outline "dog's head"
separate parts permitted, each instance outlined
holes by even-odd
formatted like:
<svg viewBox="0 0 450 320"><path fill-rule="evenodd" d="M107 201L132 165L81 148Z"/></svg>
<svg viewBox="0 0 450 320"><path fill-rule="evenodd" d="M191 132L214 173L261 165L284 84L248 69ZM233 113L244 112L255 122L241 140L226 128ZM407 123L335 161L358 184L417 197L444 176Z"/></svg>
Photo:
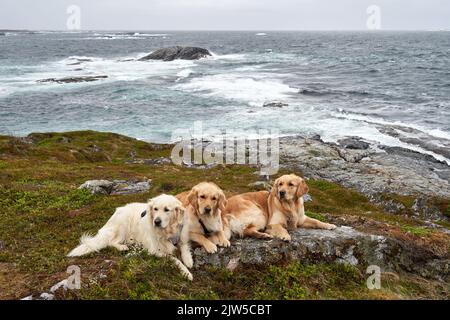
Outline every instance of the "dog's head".
<svg viewBox="0 0 450 320"><path fill-rule="evenodd" d="M147 214L150 222L154 228L155 232L161 236L163 236L168 240L175 244L178 242L184 219L184 214L185 210L181 202L176 197L169 195L163 194L149 200L147 210L142 213L143 218Z"/></svg>
<svg viewBox="0 0 450 320"><path fill-rule="evenodd" d="M210 232L215 232L223 229L221 216L221 212L225 210L227 202L224 192L215 184L210 182L203 182L193 187L188 195L188 202L193 206L198 217Z"/></svg>
<svg viewBox="0 0 450 320"><path fill-rule="evenodd" d="M284 175L275 180L271 192L272 196L276 197L281 201L288 201L297 200L309 191L309 189L305 181L300 177L294 174L290 174L288 175Z"/></svg>

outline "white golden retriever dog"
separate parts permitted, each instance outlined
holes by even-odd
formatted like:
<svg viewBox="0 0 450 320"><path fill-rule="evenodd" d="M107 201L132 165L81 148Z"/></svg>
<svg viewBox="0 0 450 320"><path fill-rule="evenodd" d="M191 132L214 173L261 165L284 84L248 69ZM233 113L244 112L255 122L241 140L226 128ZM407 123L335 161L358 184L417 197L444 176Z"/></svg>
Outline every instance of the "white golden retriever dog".
<svg viewBox="0 0 450 320"><path fill-rule="evenodd" d="M98 232L94 237L86 234L81 237L80 244L67 255L70 257L81 256L89 253L98 251L109 246L113 247L121 251L129 249L127 245L132 244L142 245L151 254L160 257L166 256L170 257L181 271L183 275L192 280L192 275L188 269L193 266L193 261L189 241L189 230L188 219L183 206L181 202L173 196L163 194L151 199L146 203L132 203L122 207L117 208L115 212L107 222ZM181 254L182 263L175 255L175 252L178 246Z"/></svg>

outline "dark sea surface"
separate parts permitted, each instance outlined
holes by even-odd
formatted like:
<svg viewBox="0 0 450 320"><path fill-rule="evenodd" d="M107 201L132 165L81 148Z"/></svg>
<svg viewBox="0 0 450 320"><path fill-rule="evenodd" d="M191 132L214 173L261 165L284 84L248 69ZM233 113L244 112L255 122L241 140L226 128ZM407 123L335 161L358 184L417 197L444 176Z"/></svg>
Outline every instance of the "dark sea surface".
<svg viewBox="0 0 450 320"><path fill-rule="evenodd" d="M280 135L319 134L326 141L334 141L344 136L359 136L371 142L404 147L432 155L437 159L449 162L450 146L450 32L268 32L260 34L253 32L99 32L93 31L73 33L53 32L8 32L0 38L0 134L25 135L32 132L81 130L88 129L115 132L154 142L171 142L173 130L192 127L195 121L201 120L203 128L238 130L249 136L257 134L257 129L277 129ZM140 62L135 60L158 48L172 45L189 45L205 47L213 53L212 57L198 61ZM64 84L36 82L42 79L105 74L108 78L93 82ZM263 107L263 103L279 101L289 104L283 108Z"/></svg>

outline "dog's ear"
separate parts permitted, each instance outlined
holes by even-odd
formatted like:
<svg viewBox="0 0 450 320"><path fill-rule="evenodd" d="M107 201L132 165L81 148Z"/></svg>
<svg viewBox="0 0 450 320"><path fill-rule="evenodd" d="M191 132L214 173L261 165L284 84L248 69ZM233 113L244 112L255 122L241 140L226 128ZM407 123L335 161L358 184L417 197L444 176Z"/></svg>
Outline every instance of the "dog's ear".
<svg viewBox="0 0 450 320"><path fill-rule="evenodd" d="M309 188L306 183L305 180L299 177L299 183L298 185L296 195L298 199L307 193L308 193L309 189Z"/></svg>
<svg viewBox="0 0 450 320"><path fill-rule="evenodd" d="M141 218L145 217L148 213L148 215L151 219L152 215L153 203L152 199L149 199L147 205L147 209L141 213Z"/></svg>
<svg viewBox="0 0 450 320"><path fill-rule="evenodd" d="M184 219L185 209L181 204L179 205L175 208L176 214L177 223L180 224L182 224Z"/></svg>
<svg viewBox="0 0 450 320"><path fill-rule="evenodd" d="M226 197L223 191L221 189L219 193L218 204L218 208L222 211L220 212L224 212L228 202L227 201Z"/></svg>
<svg viewBox="0 0 450 320"><path fill-rule="evenodd" d="M277 197L278 191L278 187L279 179L281 178L279 178L275 180L272 186L271 191L271 195L275 197Z"/></svg>
<svg viewBox="0 0 450 320"><path fill-rule="evenodd" d="M192 205L196 210L197 212L198 210L198 192L197 188L193 187L189 193L187 199L188 199L188 203Z"/></svg>

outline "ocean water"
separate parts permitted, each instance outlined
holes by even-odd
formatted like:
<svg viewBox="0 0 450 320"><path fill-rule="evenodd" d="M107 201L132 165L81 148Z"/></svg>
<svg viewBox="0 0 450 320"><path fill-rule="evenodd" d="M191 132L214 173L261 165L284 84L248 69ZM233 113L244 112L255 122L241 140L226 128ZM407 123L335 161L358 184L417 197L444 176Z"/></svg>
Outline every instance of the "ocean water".
<svg viewBox="0 0 450 320"><path fill-rule="evenodd" d="M369 141L391 146L400 146L431 155L440 160L450 162L450 32L172 32L104 32L8 32L0 37L0 134L26 135L31 132L80 130L89 129L115 132L150 141L169 142L175 129L192 127L195 121L201 120L203 127L241 131L249 135L259 129L277 129L280 135L306 135L319 134L326 141L335 141L344 136L359 136ZM213 53L212 57L196 61L135 61L140 57L158 48L173 45L189 45L205 47ZM105 74L108 78L95 82L63 84L37 82L42 79ZM289 105L282 108L263 107L264 102L281 101Z"/></svg>

